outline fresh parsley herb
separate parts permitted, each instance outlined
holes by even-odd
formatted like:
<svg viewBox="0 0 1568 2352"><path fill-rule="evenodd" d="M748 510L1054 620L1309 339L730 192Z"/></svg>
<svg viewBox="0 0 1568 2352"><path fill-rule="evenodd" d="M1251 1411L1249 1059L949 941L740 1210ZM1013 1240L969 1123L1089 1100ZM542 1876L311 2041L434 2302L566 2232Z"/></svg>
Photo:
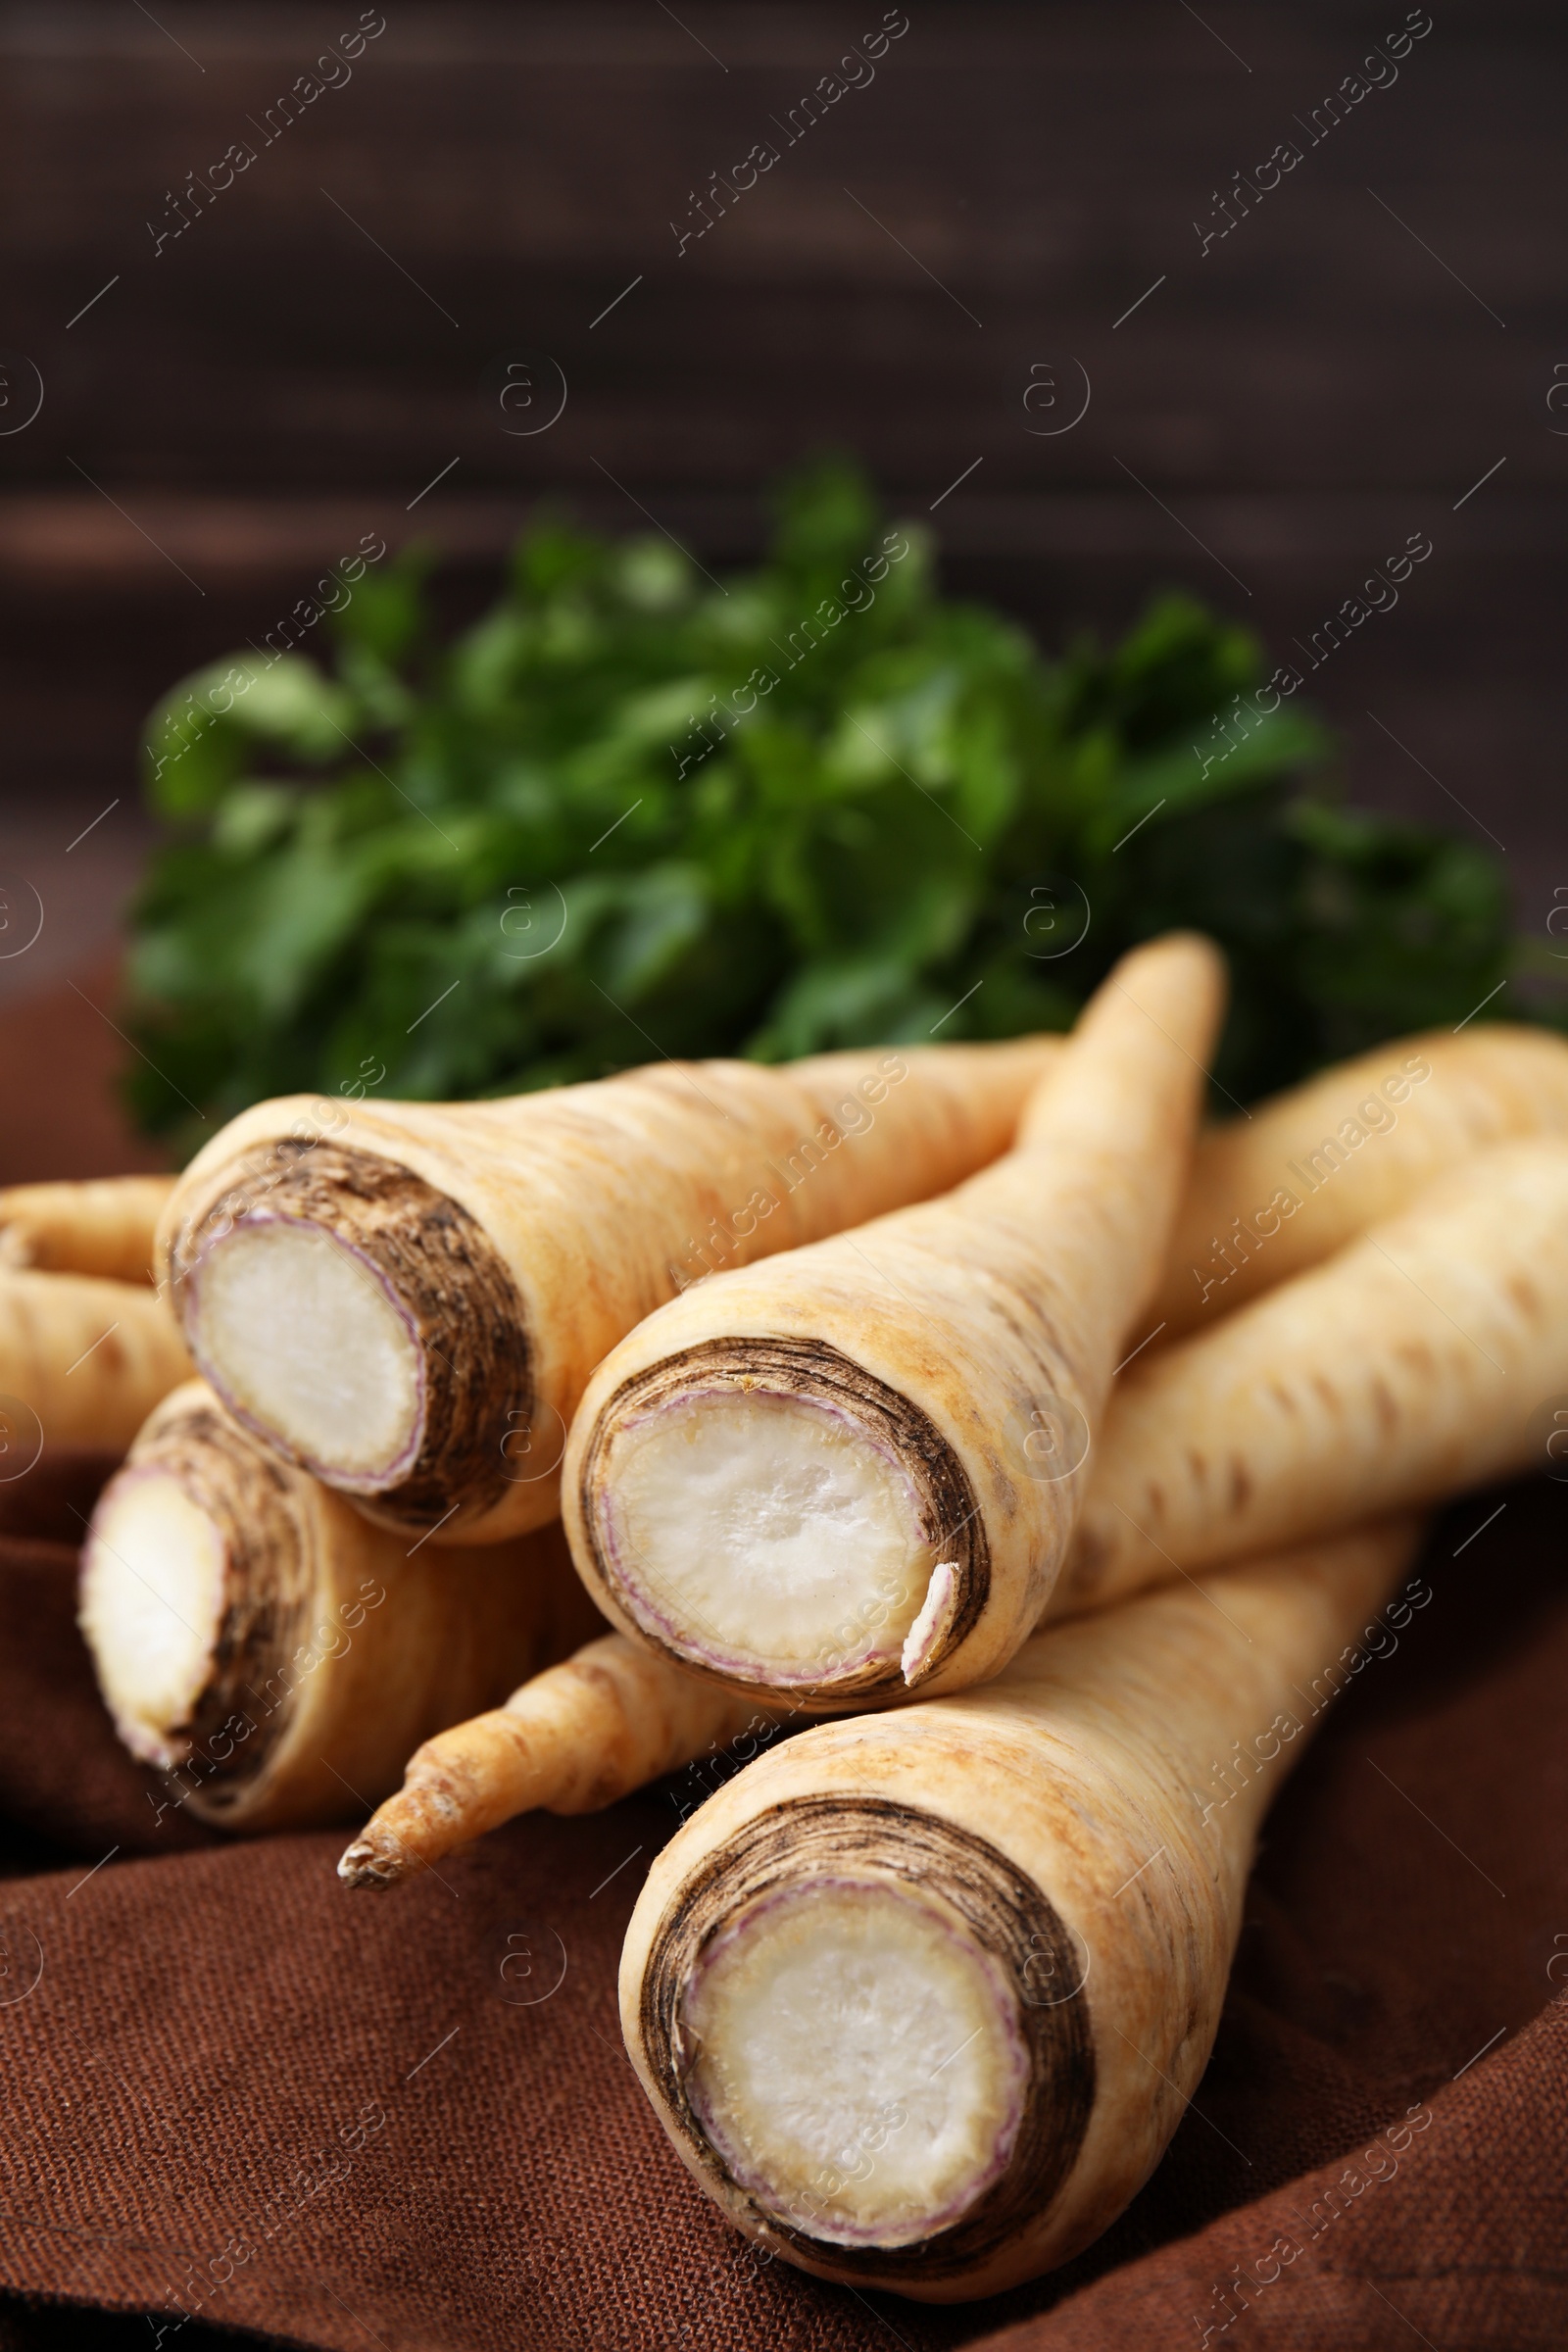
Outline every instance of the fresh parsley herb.
<svg viewBox="0 0 1568 2352"><path fill-rule="evenodd" d="M604 544L560 522L536 527L516 549L500 603L450 645L433 642L418 551L365 572L334 618L331 674L301 654L235 657L181 682L149 723L148 791L172 832L154 859L133 919L132 1023L151 1061L130 1082L140 1120L182 1145L196 1140L186 1098L215 1121L267 1095L346 1085L362 1067L384 1068L387 1096L453 1100L596 1076L662 1054L782 1057L858 1042L993 1037L1064 1024L1120 951L1175 924L1209 932L1230 955L1235 990L1215 1081L1242 1101L1393 1033L1463 1018L1515 965L1501 864L1477 845L1344 808L1328 784L1331 739L1296 697L1257 718L1265 664L1253 639L1183 596L1167 595L1109 652L1085 637L1053 662L1008 619L937 594L927 539L910 523L890 530L858 472L824 462L786 485L766 564L718 587L662 538Z"/></svg>

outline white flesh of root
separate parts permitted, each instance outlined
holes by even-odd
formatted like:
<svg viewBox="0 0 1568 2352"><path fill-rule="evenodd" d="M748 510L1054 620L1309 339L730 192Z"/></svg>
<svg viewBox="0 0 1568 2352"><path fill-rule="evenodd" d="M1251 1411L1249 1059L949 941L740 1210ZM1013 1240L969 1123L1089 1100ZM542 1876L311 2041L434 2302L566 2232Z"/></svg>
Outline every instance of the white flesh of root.
<svg viewBox="0 0 1568 2352"><path fill-rule="evenodd" d="M827 1879L760 1898L709 1945L684 1996L681 2035L696 2056L686 2082L693 2109L732 2178L778 2221L835 2244L894 2247L917 2241L959 2220L1005 2169L1018 2130L1029 2069L1014 1996L1002 1974L935 1901L891 1882Z"/></svg>
<svg viewBox="0 0 1568 2352"><path fill-rule="evenodd" d="M279 1440L308 1467L339 1485L373 1491L394 1482L412 1463L418 1449L423 1396L422 1355L412 1324L379 1275L362 1255L322 1227L304 1220L250 1218L205 1251L196 1272L193 1349L212 1382L242 1418Z"/></svg>
<svg viewBox="0 0 1568 2352"><path fill-rule="evenodd" d="M165 1766L180 1761L187 1749L180 1734L210 1679L224 1595L226 1550L221 1532L175 1479L156 1469L122 1474L100 1506L82 1557L81 1620L119 1734L139 1760Z"/></svg>
<svg viewBox="0 0 1568 2352"><path fill-rule="evenodd" d="M916 1491L898 1461L846 1413L798 1396L727 1391L684 1394L616 1433L612 1478L602 1491L603 1533L633 1615L680 1654L733 1676L782 1687L839 1681L901 1656L931 1584L938 1553L921 1534Z"/></svg>

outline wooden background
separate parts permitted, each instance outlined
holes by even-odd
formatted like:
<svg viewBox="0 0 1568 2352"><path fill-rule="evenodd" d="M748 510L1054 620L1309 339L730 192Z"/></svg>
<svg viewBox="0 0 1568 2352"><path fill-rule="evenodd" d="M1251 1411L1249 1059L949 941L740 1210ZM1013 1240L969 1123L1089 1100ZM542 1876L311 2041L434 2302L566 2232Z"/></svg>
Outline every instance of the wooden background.
<svg viewBox="0 0 1568 2352"><path fill-rule="evenodd" d="M916 0L874 74L788 148L777 122L884 15L879 6L470 5L385 0L385 29L289 129L263 145L265 112L360 15L356 5L252 7L55 0L0 12L1 336L14 418L38 369L43 408L24 429L0 432L0 869L33 883L49 913L37 948L0 967L0 991L37 989L104 950L144 840L131 760L140 716L175 675L265 631L364 530L439 540L454 612L477 605L507 541L542 494L564 494L606 527L645 527L639 505L713 564L757 548L762 482L801 453L834 443L860 455L904 513L936 512L952 585L1001 601L1054 643L1085 620L1120 628L1156 586L1180 581L1253 623L1282 658L1414 530L1435 544L1394 612L1375 617L1311 681L1343 735L1353 795L1504 844L1524 923L1539 932L1568 872L1561 824L1563 485L1568 467L1568 146L1562 131L1568 29L1559 7L1433 0L1432 31L1315 147L1299 122L1408 13L1400 2L1285 8L1227 0L954 6ZM568 387L561 420L535 437L509 437L486 368L522 351L551 356ZM1293 136L1304 159L1231 235L1200 252L1216 192ZM695 196L766 139L780 161L681 253ZM152 232L237 139L257 160L155 253ZM1058 408L1025 410L1031 370L1051 368Z"/></svg>

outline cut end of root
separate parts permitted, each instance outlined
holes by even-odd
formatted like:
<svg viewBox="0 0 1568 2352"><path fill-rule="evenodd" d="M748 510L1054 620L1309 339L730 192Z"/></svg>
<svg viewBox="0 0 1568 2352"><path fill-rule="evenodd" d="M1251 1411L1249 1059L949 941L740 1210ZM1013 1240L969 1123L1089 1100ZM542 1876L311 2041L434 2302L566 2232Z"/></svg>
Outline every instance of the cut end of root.
<svg viewBox="0 0 1568 2352"><path fill-rule="evenodd" d="M161 1409L99 1499L83 1551L79 1619L117 1733L138 1760L162 1766L187 1765L197 1783L177 1799L206 1819L227 1819L256 1788L292 1718L299 1674L291 1669L313 1574L308 1521L296 1508L290 1477L205 1396Z"/></svg>
<svg viewBox="0 0 1568 2352"><path fill-rule="evenodd" d="M946 1906L891 1880L841 1878L807 1883L758 1899L709 1942L690 1978L681 2007L680 2039L689 2056L685 2086L693 2113L728 2175L776 2223L840 2246L896 2248L914 2244L960 2222L1007 2169L1023 2113L1031 2069L1015 1993L1000 1969Z"/></svg>
<svg viewBox="0 0 1568 2352"><path fill-rule="evenodd" d="M897 1684L912 1639L922 1673L945 1651L969 1587L965 1567L956 1559L937 1564L943 1504L934 1505L923 1472L940 1446L907 1446L893 1409L845 1393L848 1384L822 1381L814 1394L747 1370L728 1380L674 1382L662 1396L612 1401L598 1429L585 1494L593 1544L608 1583L631 1617L683 1663L743 1683L830 1693Z"/></svg>
<svg viewBox="0 0 1568 2352"><path fill-rule="evenodd" d="M229 1560L224 1531L172 1475L154 1467L131 1467L112 1481L97 1508L83 1552L79 1618L115 1726L126 1747L142 1762L167 1767L180 1762L189 1750L188 1727L210 1683L224 1604Z"/></svg>
<svg viewBox="0 0 1568 2352"><path fill-rule="evenodd" d="M352 1491L379 1493L405 1477L419 1452L425 1390L423 1355L413 1320L384 1277L367 1256L322 1226L301 1218L251 1216L205 1247L192 1281L186 1314L191 1350L232 1410L317 1475Z"/></svg>
<svg viewBox="0 0 1568 2352"><path fill-rule="evenodd" d="M463 1511L466 1532L528 1475L514 1457L534 1407L525 1308L511 1267L479 1222L459 1200L396 1160L357 1148L288 1137L239 1155L217 1178L229 1186L182 1224L170 1245L186 1337L200 1366L235 1417L275 1452L365 1502L384 1524L427 1532Z"/></svg>
<svg viewBox="0 0 1568 2352"><path fill-rule="evenodd" d="M669 2135L727 2212L752 2233L789 2237L782 2249L819 2275L948 2301L1005 2260L1055 2201L1079 2163L1097 2098L1094 2027L1083 1986L1088 1950L1049 1897L999 1846L915 1802L913 1788L770 1795L764 1759L754 1812L717 1847L688 1825L689 1867L646 1890L629 1936L620 1996L629 2042ZM822 1763L836 1735L807 1734ZM1040 1987L1077 1986L1066 1998Z"/></svg>

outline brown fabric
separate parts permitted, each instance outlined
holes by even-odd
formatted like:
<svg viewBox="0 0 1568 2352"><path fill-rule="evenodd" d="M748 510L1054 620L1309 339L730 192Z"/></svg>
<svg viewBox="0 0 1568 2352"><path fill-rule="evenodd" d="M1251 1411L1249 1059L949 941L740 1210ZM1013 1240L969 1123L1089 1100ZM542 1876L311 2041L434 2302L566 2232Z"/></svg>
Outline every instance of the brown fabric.
<svg viewBox="0 0 1568 2352"><path fill-rule="evenodd" d="M1348 1691L1269 1823L1215 2058L1163 2165L1113 2230L1068 2270L992 2304L938 2310L824 2285L758 2258L722 2225L667 2150L621 2052L613 1997L618 1945L642 1872L677 1818L665 1787L589 1820L520 1822L395 1895L349 1894L335 1884L336 1834L228 1845L199 1829L115 1746L74 1627L74 1548L103 1461L47 1458L0 1493L0 2352L218 2352L231 2328L352 2352L561 2352L561 2348L941 2352L963 2343L1051 2352L1202 2343L1260 2348L1560 2347L1568 2331L1568 2008L1553 1995L1568 1979L1568 1600L1563 1569L1568 1489L1545 1483L1465 1501L1440 1528L1425 1563L1435 1599ZM76 1171L63 1113L62 1142L18 1176Z"/></svg>
<svg viewBox="0 0 1568 2352"><path fill-rule="evenodd" d="M1 2006L3 2284L19 2295L161 2314L135 2340L193 2352L210 2324L354 2351L650 2345L933 2348L980 2341L1076 2351L1168 2341L1304 2346L1558 2346L1568 2329L1568 2018L1553 1989L1568 1974L1568 1603L1561 1573L1566 1494L1548 1483L1470 1500L1444 1525L1426 1563L1435 1597L1390 1657L1365 1667L1272 1818L1214 2062L1164 2164L1121 2223L1070 2270L992 2304L939 2311L823 2285L753 2256L699 2194L663 2144L619 2046L613 1986L619 1940L643 1869L676 1819L665 1788L584 1822L521 1822L396 1895L349 1895L334 1883L335 1833L227 1845L193 1828L113 1745L73 1629L74 1544L95 1465L48 1461L0 1498L0 1802L27 1872L0 1885ZM67 2316L10 2305L4 2352L56 2352ZM81 2315L68 2339L107 2352L112 2342ZM1504 1513L1453 1558L1455 1547L1504 1499Z"/></svg>
<svg viewBox="0 0 1568 2352"><path fill-rule="evenodd" d="M123 1035L119 953L104 956L67 981L0 1007L0 1100L9 1113L0 1123L0 1184L157 1171L172 1165L167 1151L131 1130L121 1107L120 1083L134 1054Z"/></svg>

